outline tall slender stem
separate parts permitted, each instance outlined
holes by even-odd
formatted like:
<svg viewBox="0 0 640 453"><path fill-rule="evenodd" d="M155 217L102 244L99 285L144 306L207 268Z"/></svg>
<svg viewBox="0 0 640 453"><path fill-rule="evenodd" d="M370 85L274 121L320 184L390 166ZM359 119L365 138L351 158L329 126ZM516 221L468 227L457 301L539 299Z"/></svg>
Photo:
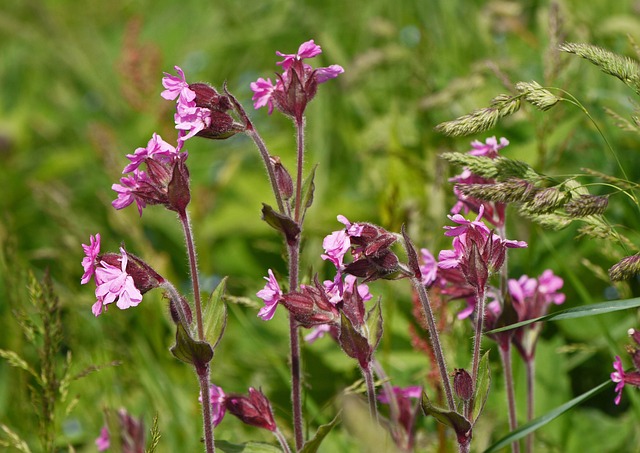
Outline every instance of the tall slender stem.
<svg viewBox="0 0 640 453"><path fill-rule="evenodd" d="M294 220L298 222L300 221L301 199L302 177L304 158L304 148L305 144L304 135L305 120L303 116L296 120L297 144L297 172L295 198Z"/></svg>
<svg viewBox="0 0 640 453"><path fill-rule="evenodd" d="M204 341L204 331L202 309L197 262L197 260L194 241L192 235L190 221L187 211L179 212L179 218L183 228L186 243L192 283L192 287L194 295L194 300L196 315L196 320L198 340Z"/></svg>
<svg viewBox="0 0 640 453"><path fill-rule="evenodd" d="M533 420L534 416L534 393L535 385L534 387L535 377L535 360L533 356L525 358L526 372L527 407L527 422ZM531 453L533 449L534 432L532 432L526 436L525 451L527 453Z"/></svg>
<svg viewBox="0 0 640 453"><path fill-rule="evenodd" d="M416 291L423 308L428 326L431 342L439 369L443 386L447 400L450 411L456 411L451 385L437 329L434 316L431 309L426 289L420 280L414 276L410 278Z"/></svg>
<svg viewBox="0 0 640 453"><path fill-rule="evenodd" d="M291 450L284 436L280 430L276 429L273 433L280 444L282 448L284 453L291 453Z"/></svg>
<svg viewBox="0 0 640 453"><path fill-rule="evenodd" d="M517 428L517 422L516 407L512 365L511 355L511 342L505 342L505 348L501 345L498 347L503 365L503 370L506 387L508 408L508 417L510 430L513 431ZM512 451L515 453L519 453L520 449L519 441L514 441L512 444Z"/></svg>
<svg viewBox="0 0 640 453"><path fill-rule="evenodd" d="M285 209L283 200L279 190L278 190L276 177L270 159L270 155L263 140L250 122L245 132L255 143L260 153L267 171L272 188L278 207L279 212L285 214Z"/></svg>
<svg viewBox="0 0 640 453"><path fill-rule="evenodd" d="M198 375L202 400L203 428L204 432L205 448L206 453L215 453L215 448L212 419L211 404L209 394L209 385L210 373L209 366L208 364L201 369L195 369Z"/></svg>
<svg viewBox="0 0 640 453"><path fill-rule="evenodd" d="M473 349L472 362L472 375L471 373L472 381L475 387L478 380L478 373L480 357L481 344L484 322L485 300L485 288L476 288L476 320ZM474 406L473 402L469 405L466 417L471 419L471 412Z"/></svg>
<svg viewBox="0 0 640 453"><path fill-rule="evenodd" d="M361 367L361 370L365 379L366 384L370 415L372 420L377 424L378 422L378 413L377 408L375 388L372 369L371 368L371 362L365 367Z"/></svg>

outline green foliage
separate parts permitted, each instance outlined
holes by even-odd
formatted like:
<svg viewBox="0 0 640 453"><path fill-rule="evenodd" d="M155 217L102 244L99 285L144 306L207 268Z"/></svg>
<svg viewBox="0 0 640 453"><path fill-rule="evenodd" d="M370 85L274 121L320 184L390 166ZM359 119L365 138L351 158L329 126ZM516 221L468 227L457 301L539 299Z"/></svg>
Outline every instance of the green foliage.
<svg viewBox="0 0 640 453"><path fill-rule="evenodd" d="M158 451L197 451L201 448L197 387L192 371L169 354L176 332L160 293L149 292L139 307L123 312L113 309L96 320L91 314L92 290L79 286L81 243L100 230L106 249L115 250L121 241L186 293L189 279L180 227L171 213L151 208L140 219L135 209L113 211L111 184L117 182L128 153L145 144L155 129L167 140L175 135L170 104L159 97L161 73L179 64L192 79L227 87L246 106L250 106L249 81L274 74L274 51L293 52L299 43L314 37L323 47L322 64L343 64L345 78L322 87L308 111L306 137L309 150L303 204L314 203L306 213L301 278L323 273L322 237L341 226L334 219L342 213L352 221L372 221L396 232L405 223L417 247L428 246L433 252L446 247L441 228L453 201L446 178L459 170L438 158L444 151L467 151L471 139L505 135L512 144L503 152L510 161L524 163L518 175L554 175L554 180L535 181L540 189L557 188L559 197L534 206L536 224L565 227L549 234L523 218L527 212L509 210L508 236L528 241L529 250L508 257L512 279L551 268L566 279L567 305L573 313L592 314L582 305L621 297L605 276L612 265L637 252L638 234L625 228L637 225L637 107L627 100L638 88L625 32L638 41L640 27L628 1L577 3L475 1L339 2L163 1L62 2L46 0L3 3L0 21L0 102L1 212L0 248L0 445L23 451L47 450L32 438L39 426L47 445L91 452L103 422L102 407L124 408L150 425L157 412ZM280 311L268 324L256 318L257 298L267 267L283 275L283 249L279 235L260 220L262 203L274 205L258 154L246 138L235 137L223 142L189 141L188 146L193 189L191 211L204 291L211 292L226 274L227 325L212 362L212 380L229 392L244 392L249 385L260 386L273 402L276 419L285 432L290 421L289 380L286 361L288 320ZM600 325L597 316L548 323L544 334L555 348L539 348L539 375L540 415L581 394L573 389L588 379L599 383L611 373L609 357L622 350L626 329L639 326L630 308ZM366 409L351 405L344 421L333 426L334 415L345 405L337 396L360 376L354 364L329 339L303 347L309 433L332 425L320 451L353 451L360 445L391 449L392 442L378 429L368 427ZM542 451L583 451L585 443L575 432L588 433L593 451L615 451L632 444L640 405L634 400L612 407L613 393L572 410L538 431ZM395 281L371 284L372 294L381 294L385 328L376 357L389 369L393 385L426 384L428 357L412 348L411 289ZM565 187L578 171L591 196L610 195L606 217L593 216L583 221L592 237L575 240L580 224L562 211L575 187ZM271 150L290 168L295 159L291 125L283 117L252 110L250 114ZM488 447L508 431L500 381L495 370L490 395L472 441ZM27 304L25 271L31 268L40 281L48 267L59 302L50 314ZM468 325L455 320L455 307L442 310L452 366L467 366ZM274 438L227 417L215 431L221 449L251 439L244 451ZM435 133L433 127L486 105L491 98L495 102L474 115L483 121L455 125L459 131L476 135L459 139ZM567 39L598 44L567 48L628 84L632 90L557 47ZM418 428L425 434L416 449L434 448L439 434L436 424L421 418ZM573 104L562 90L575 94L594 121ZM630 298L639 295L636 280L625 284ZM71 371L76 363L114 365ZM617 164L596 125L617 152ZM581 371L588 361L597 362L586 377ZM34 408L30 389L44 397ZM47 323L52 329L46 342L42 328ZM610 434L614 427L624 440Z"/></svg>

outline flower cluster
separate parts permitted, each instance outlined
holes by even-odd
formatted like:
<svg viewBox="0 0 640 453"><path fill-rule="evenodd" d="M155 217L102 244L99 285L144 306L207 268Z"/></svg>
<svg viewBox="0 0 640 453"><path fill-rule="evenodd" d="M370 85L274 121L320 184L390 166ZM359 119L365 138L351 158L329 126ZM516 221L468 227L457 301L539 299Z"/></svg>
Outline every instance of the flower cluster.
<svg viewBox="0 0 640 453"><path fill-rule="evenodd" d="M278 51L276 54L284 59L277 63L283 70L282 74L277 73L275 85L270 78L260 78L255 82L251 83L251 88L254 93L252 99L256 109L267 106L269 115L273 112L274 106L283 113L296 119L301 120L307 105L315 95L319 84L336 77L345 71L340 65L332 65L328 67L313 68L303 60L312 58L322 53L321 47L310 40L300 45L297 54L285 54Z"/></svg>
<svg viewBox="0 0 640 453"><path fill-rule="evenodd" d="M119 254L113 253L100 254L100 235L91 236L89 245L82 244L86 256L82 261L84 273L81 279L82 284L88 283L94 277L96 285L95 295L97 300L92 307L93 315L98 316L107 310L107 305L116 302L117 308L124 309L138 305L142 299L142 295L151 289L159 286L165 280L149 266L138 258L130 254L121 246Z"/></svg>
<svg viewBox="0 0 640 453"><path fill-rule="evenodd" d="M128 175L121 178L119 184L113 184L112 188L119 196L111 203L115 209L123 209L135 201L141 217L143 208L147 205L161 204L171 210L178 212L183 212L190 200L189 181L189 175L185 164L188 154L180 151L165 141L155 132L145 148L137 148L134 154L126 155L131 162L124 168L123 173ZM142 171L139 166L146 164L147 171Z"/></svg>
<svg viewBox="0 0 640 453"><path fill-rule="evenodd" d="M614 401L616 405L619 405L622 397L622 391L625 385L628 384L636 387L640 387L640 331L631 328L628 332L629 336L633 339L635 345L631 345L627 348L632 360L635 370L631 371L625 372L620 357L616 356L613 365L614 371L610 376L611 380L616 384L615 390L617 394Z"/></svg>
<svg viewBox="0 0 640 453"><path fill-rule="evenodd" d="M446 231L445 235L453 237L453 249L440 251L438 258L438 267L444 269L458 269L469 285L477 290L484 290L490 275L499 270L504 262L507 248L522 248L527 246L526 242L505 239L494 233L481 221L484 213L484 205L480 205L477 218L473 221L465 219L462 215L458 214L447 216L458 226L445 226Z"/></svg>
<svg viewBox="0 0 640 453"><path fill-rule="evenodd" d="M178 77L165 72L162 82L165 89L160 95L166 100L176 100L176 112L174 116L176 127L179 131L179 146L188 139L196 135L201 137L213 139L224 139L244 130L243 126L235 121L227 112L232 108L232 103L226 95L221 95L212 87L204 83L187 83L183 70L179 67L175 66Z"/></svg>
<svg viewBox="0 0 640 453"><path fill-rule="evenodd" d="M492 184L496 182L490 179L484 178L473 173L467 168L464 168L461 174L455 176L449 179L449 181L455 183L454 192L458 200L451 210L451 214L459 214L460 212L469 213L470 211L478 213L482 205L484 207L486 220L495 226L499 227L504 225L506 205L503 203L483 201L466 195L460 190L460 186L472 184ZM483 143L475 139L471 144L472 148L468 153L470 155L488 157L493 159L498 156L498 151L509 145L509 141L503 137L498 141L495 136L488 139Z"/></svg>

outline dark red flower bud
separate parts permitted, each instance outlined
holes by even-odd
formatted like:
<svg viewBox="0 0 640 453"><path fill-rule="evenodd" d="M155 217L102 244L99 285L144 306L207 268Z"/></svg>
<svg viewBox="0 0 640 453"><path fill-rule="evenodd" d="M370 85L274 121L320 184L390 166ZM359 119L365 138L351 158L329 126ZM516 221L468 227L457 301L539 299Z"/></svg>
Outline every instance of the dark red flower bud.
<svg viewBox="0 0 640 453"><path fill-rule="evenodd" d="M193 91L196 95L195 100L197 107L205 108L221 112L228 111L231 107L231 102L227 96L219 94L216 89L205 83L194 83L189 85L189 89Z"/></svg>
<svg viewBox="0 0 640 453"><path fill-rule="evenodd" d="M396 255L386 248L383 252L378 252L377 256L371 257L364 256L345 266L345 272L364 279L362 283L382 278L387 278L399 270L399 261Z"/></svg>
<svg viewBox="0 0 640 453"><path fill-rule="evenodd" d="M193 319L192 314L191 308L189 304L184 297L180 296L180 306L186 318L187 325L191 325ZM169 309L170 315L172 319L175 324L179 324L181 322L179 313L174 300L170 300L169 305Z"/></svg>
<svg viewBox="0 0 640 453"><path fill-rule="evenodd" d="M454 390L457 397L464 401L469 401L473 396L473 387L474 387L471 376L466 370L462 369L455 369L454 380Z"/></svg>
<svg viewBox="0 0 640 453"><path fill-rule="evenodd" d="M289 173L286 169L281 163L279 156L270 156L270 162L273 168L278 189L284 200L288 200L293 196L293 192L294 188L293 185L292 178Z"/></svg>
<svg viewBox="0 0 640 453"><path fill-rule="evenodd" d="M189 172L185 164L187 153L180 153L174 161L172 176L167 188L168 204L168 208L177 212L182 213L186 212L186 208L190 201L190 195Z"/></svg>
<svg viewBox="0 0 640 453"><path fill-rule="evenodd" d="M284 295L281 304L285 306L295 320L304 327L308 328L323 324L331 324L336 323L339 318L339 311L329 300L324 289L316 277L313 282L315 286L301 285L299 292L291 292Z"/></svg>
<svg viewBox="0 0 640 453"><path fill-rule="evenodd" d="M277 429L269 401L263 393L251 387L249 390L249 396L231 394L226 396L225 405L227 411L237 417L246 424L269 430L273 432Z"/></svg>

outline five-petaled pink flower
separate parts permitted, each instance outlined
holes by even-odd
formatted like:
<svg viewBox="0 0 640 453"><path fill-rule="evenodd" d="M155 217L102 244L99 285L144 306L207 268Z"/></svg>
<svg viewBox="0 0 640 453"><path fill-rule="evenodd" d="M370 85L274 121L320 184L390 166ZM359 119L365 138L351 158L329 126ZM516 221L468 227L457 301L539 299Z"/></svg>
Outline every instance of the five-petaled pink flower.
<svg viewBox="0 0 640 453"><path fill-rule="evenodd" d="M145 199L139 196L137 192L141 191L146 187L151 187L153 186L147 173L136 168L131 175L122 177L120 180L120 184L113 184L112 188L117 194L117 198L112 202L112 206L116 209L120 210L128 206L135 201L139 212L139 215L142 216L142 211L146 204Z"/></svg>
<svg viewBox="0 0 640 453"><path fill-rule="evenodd" d="M437 276L438 264L437 262L429 250L423 247L420 251L421 251L422 263L419 267L421 272L421 283L426 286L429 286L436 281Z"/></svg>
<svg viewBox="0 0 640 453"><path fill-rule="evenodd" d="M119 309L126 309L133 306L137 306L142 301L142 295L134 283L133 279L126 271L128 260L127 252L122 247L120 248L121 256L120 261L122 266L119 268L104 261L101 261L95 272L95 277L97 286L95 292L97 300L92 309L95 316L101 315L106 305L115 302Z"/></svg>
<svg viewBox="0 0 640 453"><path fill-rule="evenodd" d="M160 94L164 99L173 100L179 97L179 102L184 101L186 102L195 100L196 95L194 91L190 89L185 77L183 70L178 66L173 66L179 75L178 77L165 72L165 76L162 80L162 84L166 89Z"/></svg>
<svg viewBox="0 0 640 453"><path fill-rule="evenodd" d="M98 255L100 251L100 235L98 232L95 236L93 235L90 236L90 245L82 244L85 255L82 261L82 265L84 269L84 273L81 279L81 284L87 284L91 278L94 274L97 263L96 260Z"/></svg>
<svg viewBox="0 0 640 453"><path fill-rule="evenodd" d="M159 162L165 163L169 163L172 157L177 154L176 148L165 141L157 133L153 133L152 137L145 148L140 147L136 149L135 154L128 154L127 157L131 162L124 169L122 173L125 174L132 172L148 159L153 159Z"/></svg>
<svg viewBox="0 0 640 453"><path fill-rule="evenodd" d="M345 71L340 65L333 65L314 69L304 61L322 53L321 47L311 40L300 45L297 54L285 54L279 51L275 53L284 59L277 63L283 70L283 74L277 74L275 84L269 79L260 78L249 85L254 93L252 99L256 109L267 106L270 115L275 107L285 114L300 120L308 103L315 96L318 85L336 77Z"/></svg>
<svg viewBox="0 0 640 453"><path fill-rule="evenodd" d="M100 452L108 450L110 446L110 437L108 429L105 425L101 429L99 437L95 441L96 446L98 451Z"/></svg>
<svg viewBox="0 0 640 453"><path fill-rule="evenodd" d="M617 394L614 401L616 405L619 405L622 397L622 391L624 387L625 383L625 373L619 356L616 356L614 361L613 366L615 370L610 376L611 380L617 384L614 391L618 393Z"/></svg>
<svg viewBox="0 0 640 453"><path fill-rule="evenodd" d="M271 269L268 269L268 277L263 278L268 281L263 289L259 291L256 295L264 301L265 306L259 310L258 316L264 320L269 320L273 317L279 301L282 299L283 294L275 277Z"/></svg>

